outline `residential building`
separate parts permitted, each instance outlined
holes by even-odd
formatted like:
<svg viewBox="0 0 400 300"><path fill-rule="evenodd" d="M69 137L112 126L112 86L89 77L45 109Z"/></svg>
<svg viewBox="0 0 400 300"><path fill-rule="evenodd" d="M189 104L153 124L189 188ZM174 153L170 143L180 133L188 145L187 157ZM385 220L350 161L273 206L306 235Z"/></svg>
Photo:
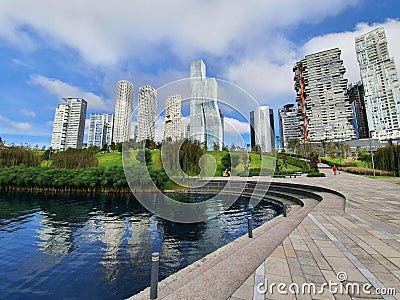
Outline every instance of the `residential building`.
<svg viewBox="0 0 400 300"><path fill-rule="evenodd" d="M120 80L117 84L116 96L115 113L114 121L113 140L116 143L128 141L130 138L130 133L132 117L133 101L133 91L134 87L132 83L126 80Z"/></svg>
<svg viewBox="0 0 400 300"><path fill-rule="evenodd" d="M87 107L87 103L84 99L78 98L63 98L64 103L58 105L56 109L53 127L51 146L53 150L64 150L70 148L82 148L84 135L85 123Z"/></svg>
<svg viewBox="0 0 400 300"><path fill-rule="evenodd" d="M279 119L280 133L280 138L281 148L286 149L288 146L288 140L295 139L301 139L300 120L300 116L298 113L298 108L293 104L287 104L278 110Z"/></svg>
<svg viewBox="0 0 400 300"><path fill-rule="evenodd" d="M155 130L156 112L157 90L150 85L146 85L139 88L138 99L138 104L137 131L136 135L137 137L137 141L143 141L147 139L154 140L155 138Z"/></svg>
<svg viewBox="0 0 400 300"><path fill-rule="evenodd" d="M221 151L222 150L223 142L223 128L221 114L218 106L217 95L218 86L215 78L206 78L206 66L202 60L198 60L191 64L190 82L191 86L190 113L190 138L206 145L208 150L213 150L215 143Z"/></svg>
<svg viewBox="0 0 400 300"><path fill-rule="evenodd" d="M369 130L373 138L377 138L380 140L387 140L391 138L400 138L400 85L395 64L394 59L390 57L387 45L387 41L384 28L379 28L355 38L355 47L357 58L360 68L361 77L365 93L364 98Z"/></svg>
<svg viewBox="0 0 400 300"><path fill-rule="evenodd" d="M173 141L177 140L181 138L181 122L182 118L181 109L181 102L182 98L180 94L171 96L166 99L165 117L165 121L164 140L169 138Z"/></svg>
<svg viewBox="0 0 400 300"><path fill-rule="evenodd" d="M271 125L270 114L270 107L266 106L255 107L254 111L250 111L250 118L251 148L253 149L257 146L261 147L262 152L272 152L273 147L274 135L273 130Z"/></svg>
<svg viewBox="0 0 400 300"><path fill-rule="evenodd" d="M106 114L92 113L90 116L90 120L88 136L88 147L92 146L96 146L101 148L105 145L111 145L112 141L113 141L112 137L114 120L114 114Z"/></svg>
<svg viewBox="0 0 400 300"><path fill-rule="evenodd" d="M341 53L339 48L332 49L308 55L303 59L296 63L293 69L295 83L294 87L297 94L296 101L301 111L300 116L302 138L311 142L334 141L341 141L356 138L355 131L351 123L352 119L352 111L351 106L345 93L347 88L347 80L343 76L346 70L340 57Z"/></svg>
<svg viewBox="0 0 400 300"><path fill-rule="evenodd" d="M369 133L368 124L365 106L364 97L364 92L363 85L360 81L354 84L350 84L346 92L346 96L347 95L352 106L353 118L353 125L355 129L357 138L360 139L369 138Z"/></svg>

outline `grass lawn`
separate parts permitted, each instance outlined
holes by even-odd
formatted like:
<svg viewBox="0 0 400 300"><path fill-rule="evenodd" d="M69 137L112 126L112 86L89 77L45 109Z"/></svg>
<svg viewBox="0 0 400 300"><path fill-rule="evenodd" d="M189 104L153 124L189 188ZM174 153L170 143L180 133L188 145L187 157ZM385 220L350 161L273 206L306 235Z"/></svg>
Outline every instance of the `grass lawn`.
<svg viewBox="0 0 400 300"><path fill-rule="evenodd" d="M98 166L101 167L106 168L114 166L122 166L122 153L118 152L112 152L110 153L99 153L97 156L99 162Z"/></svg>
<svg viewBox="0 0 400 300"><path fill-rule="evenodd" d="M203 171L202 175L206 177L217 176L222 176L223 167L221 164L221 158L228 152L220 151L208 151L204 157L203 166ZM259 153L249 152L248 153L251 159L250 166L251 169L261 169L265 172L272 172L275 158L269 155L263 154L261 159ZM118 152L113 152L111 153L99 153L97 157L99 161L99 167L103 167L105 168L115 166L122 166L122 153ZM152 160L151 164L154 169L162 169L161 150L152 150ZM242 173L244 170L242 159L240 157L239 165L231 171L232 176ZM282 167L282 171L289 173L300 171L302 168L288 164L286 168ZM140 164L136 160L136 155L138 150L132 150L131 154L132 160L132 164ZM236 153L241 157L241 151Z"/></svg>

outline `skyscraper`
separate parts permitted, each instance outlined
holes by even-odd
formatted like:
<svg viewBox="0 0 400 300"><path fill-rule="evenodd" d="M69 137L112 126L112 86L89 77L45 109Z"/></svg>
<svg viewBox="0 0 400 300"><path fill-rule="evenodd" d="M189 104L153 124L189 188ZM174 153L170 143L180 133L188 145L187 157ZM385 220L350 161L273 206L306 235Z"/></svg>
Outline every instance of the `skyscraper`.
<svg viewBox="0 0 400 300"><path fill-rule="evenodd" d="M82 148L84 133L87 103L84 99L78 98L62 98L66 103L59 104L56 110L53 127L51 146L53 150L64 150L70 148Z"/></svg>
<svg viewBox="0 0 400 300"><path fill-rule="evenodd" d="M165 121L164 140L169 138L174 141L181 138L181 128L180 128L182 116L181 111L181 98L182 98L180 94L174 95L167 98L166 102L165 115Z"/></svg>
<svg viewBox="0 0 400 300"><path fill-rule="evenodd" d="M351 106L345 94L347 86L347 80L343 76L346 70L340 57L341 53L339 48L332 49L308 55L303 59L295 64L293 70L295 74L295 89L297 93L296 100L301 110L301 127L303 139L313 142L330 141L338 141L352 139L356 138L354 129L351 123L352 117L352 111Z"/></svg>
<svg viewBox="0 0 400 300"><path fill-rule="evenodd" d="M217 97L217 92L218 86L215 78L206 78L206 67L202 59L191 63L191 71L190 75L191 81L190 117L190 138L206 145L208 150L213 150L215 143L221 151L223 144L223 128L221 120L222 120L218 106Z"/></svg>
<svg viewBox="0 0 400 300"><path fill-rule="evenodd" d="M379 28L355 38L355 46L357 58L360 68L361 77L365 93L364 97L369 129L371 133L372 137L382 140L386 140L400 137L400 86L394 59L390 58L387 46L387 41L384 28Z"/></svg>
<svg viewBox="0 0 400 300"><path fill-rule="evenodd" d="M117 84L116 98L114 123L113 140L116 143L128 141L130 137L130 132L132 115L133 99L133 91L134 87L132 83L126 80L120 80Z"/></svg>
<svg viewBox="0 0 400 300"><path fill-rule="evenodd" d="M90 122L88 136L88 147L92 146L96 146L101 148L105 145L111 145L112 139L114 116L113 114L100 114L92 113L90 116Z"/></svg>
<svg viewBox="0 0 400 300"><path fill-rule="evenodd" d="M270 114L270 110L268 106L255 107L254 111L250 112L250 119L251 141L251 147L253 150L256 145L261 147L262 152L272 152L274 136L273 131L271 125Z"/></svg>
<svg viewBox="0 0 400 300"><path fill-rule="evenodd" d="M356 131L356 135L358 139L369 138L369 132L366 112L364 98L364 93L363 84L360 82L354 84L350 84L345 94L349 97L349 101L352 105L353 117L353 125Z"/></svg>
<svg viewBox="0 0 400 300"><path fill-rule="evenodd" d="M299 126L300 122L300 116L297 109L294 104L287 104L282 108L278 110L279 117L280 133L280 139L281 147L285 149L288 145L288 140L293 139L301 139L301 131Z"/></svg>
<svg viewBox="0 0 400 300"><path fill-rule="evenodd" d="M138 118L137 131L136 135L137 137L137 141L142 141L148 139L155 140L155 130L156 112L157 90L150 85L146 85L139 88L138 101Z"/></svg>

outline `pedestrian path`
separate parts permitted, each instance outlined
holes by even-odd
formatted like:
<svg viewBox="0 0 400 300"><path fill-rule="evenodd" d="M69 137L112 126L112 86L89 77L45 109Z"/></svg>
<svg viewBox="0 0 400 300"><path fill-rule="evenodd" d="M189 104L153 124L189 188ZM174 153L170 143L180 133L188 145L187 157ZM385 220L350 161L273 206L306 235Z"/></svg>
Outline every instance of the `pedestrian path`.
<svg viewBox="0 0 400 300"><path fill-rule="evenodd" d="M347 200L328 192L318 192L324 199L321 203L311 198L301 198L305 205L294 207L286 219L279 216L253 231L253 239L244 236L225 246L162 281L159 286L159 299L229 299L233 300L256 299L397 299L398 295L393 295L394 290L400 294L400 185L384 181L342 172L334 176L332 170L325 166L321 170L327 177L311 178L304 176L294 178L273 178L273 182L299 184L324 187L340 192ZM148 299L150 290L146 289L130 299Z"/></svg>
<svg viewBox="0 0 400 300"><path fill-rule="evenodd" d="M312 178L302 177L289 180L293 183L314 184L337 190L346 196L345 211L325 211L317 205L290 234L264 261L253 273L229 298L233 300L246 299L397 299L395 295L391 295L395 290L400 294L400 186L395 184L342 172L335 176L330 169L320 169L328 176L324 178ZM281 284L281 291L276 287ZM288 179L278 179L283 182Z"/></svg>

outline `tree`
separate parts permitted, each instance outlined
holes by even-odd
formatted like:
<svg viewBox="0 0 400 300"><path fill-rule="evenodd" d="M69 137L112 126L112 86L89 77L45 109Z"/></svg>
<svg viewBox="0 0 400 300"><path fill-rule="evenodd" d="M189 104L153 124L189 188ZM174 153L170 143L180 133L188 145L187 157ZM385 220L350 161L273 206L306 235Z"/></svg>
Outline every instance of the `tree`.
<svg viewBox="0 0 400 300"><path fill-rule="evenodd" d="M117 144L116 142L115 149L116 150L119 152L122 152L122 147L123 143L122 142L118 142Z"/></svg>
<svg viewBox="0 0 400 300"><path fill-rule="evenodd" d="M0 147L3 147L4 145L4 143L1 137L0 138Z"/></svg>
<svg viewBox="0 0 400 300"><path fill-rule="evenodd" d="M224 168L226 169L230 169L231 167L231 157L230 153L226 153L221 159L221 163L223 167Z"/></svg>
<svg viewBox="0 0 400 300"><path fill-rule="evenodd" d="M156 145L154 141L150 139L146 139L145 142L145 148L152 150L154 150Z"/></svg>
<svg viewBox="0 0 400 300"><path fill-rule="evenodd" d="M289 150L294 153L297 154L298 154L300 147L300 140L298 139L288 139L287 144L288 144L287 146L288 150Z"/></svg>
<svg viewBox="0 0 400 300"><path fill-rule="evenodd" d="M93 145L89 147L88 150L98 153L100 152L100 148L98 146L94 145Z"/></svg>
<svg viewBox="0 0 400 300"><path fill-rule="evenodd" d="M139 149L136 156L136 160L137 160L142 163L146 163L147 167L148 166L151 164L152 160L152 154L151 150L147 149Z"/></svg>
<svg viewBox="0 0 400 300"><path fill-rule="evenodd" d="M219 151L219 144L215 142L213 144L213 150L215 151Z"/></svg>
<svg viewBox="0 0 400 300"><path fill-rule="evenodd" d="M108 152L108 145L106 144L104 144L101 149L102 152Z"/></svg>
<svg viewBox="0 0 400 300"><path fill-rule="evenodd" d="M242 162L244 170L244 173L247 174L248 174L250 166L251 159L247 152L243 150L242 153Z"/></svg>
<svg viewBox="0 0 400 300"><path fill-rule="evenodd" d="M11 147L6 147L0 148L0 167L6 167L17 166L22 164L29 167L35 167L40 165L41 158L38 152L29 150L22 147L17 147L13 146Z"/></svg>

